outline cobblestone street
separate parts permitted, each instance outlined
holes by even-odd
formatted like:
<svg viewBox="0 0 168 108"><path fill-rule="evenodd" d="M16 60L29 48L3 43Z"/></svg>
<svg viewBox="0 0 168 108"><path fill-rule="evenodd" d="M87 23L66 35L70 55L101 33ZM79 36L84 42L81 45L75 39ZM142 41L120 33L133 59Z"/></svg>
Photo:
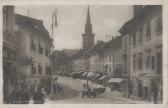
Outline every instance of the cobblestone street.
<svg viewBox="0 0 168 108"><path fill-rule="evenodd" d="M81 104L84 103L93 104L97 103L102 104L106 104L110 103L117 104L123 103L127 104L146 103L148 102L141 101L125 98L122 97L122 93L117 91L110 92L110 88L106 88L106 92L100 96L95 98L82 98L82 96L80 92L81 91L83 87L83 83L86 83L86 80L73 80L72 78L68 77L59 77L58 83L59 82L61 84L69 87L70 91L74 90L74 91L78 92L78 95L75 94L70 92L67 94L69 94L71 98L64 99L52 100L51 101L47 99L46 103L45 104L63 103L77 103ZM65 91L68 92L68 90Z"/></svg>

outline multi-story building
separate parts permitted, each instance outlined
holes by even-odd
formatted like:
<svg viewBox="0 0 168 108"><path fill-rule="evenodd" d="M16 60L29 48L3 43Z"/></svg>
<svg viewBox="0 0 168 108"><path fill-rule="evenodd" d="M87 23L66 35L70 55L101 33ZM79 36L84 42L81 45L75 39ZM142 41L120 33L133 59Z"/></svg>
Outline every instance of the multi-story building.
<svg viewBox="0 0 168 108"><path fill-rule="evenodd" d="M44 87L48 93L50 87L47 87L50 85L51 69L51 61L49 56L52 44L52 40L48 32L45 28L43 24L43 21L29 17L17 14L15 14L15 27L17 38L17 68L18 72L22 73L22 77L24 78L24 81L21 81L19 85L28 87L32 91L34 91L39 85Z"/></svg>
<svg viewBox="0 0 168 108"><path fill-rule="evenodd" d="M122 50L123 66L123 76L125 76L125 78L123 82L123 86L126 86L122 89L125 89L123 93L124 98L125 97L129 97L129 89L131 86L129 85L130 81L130 31L129 33L130 27L129 29L131 22L132 21L127 21L122 27L119 31L122 35Z"/></svg>
<svg viewBox="0 0 168 108"><path fill-rule="evenodd" d="M115 88L121 91L124 91L125 89L125 84L124 86L123 81L125 77L122 75L124 75L123 66L122 49L122 37L120 36L116 36L115 38L113 37L111 41L107 42L104 48L103 53L102 61L103 63L103 68L104 74L105 72L108 76L109 80L108 79L107 84L109 83L113 84L113 86L117 87Z"/></svg>
<svg viewBox="0 0 168 108"><path fill-rule="evenodd" d="M137 97L141 99L147 100L151 100L151 95L154 90L154 87L157 87L158 91L159 98L161 99L162 98L162 94L163 88L162 90L163 85L162 78L162 7L158 5L150 5L152 6L144 5L146 6L136 5L138 6L134 6L134 18L126 23L122 28L121 32L124 36L123 41L126 37L127 38L129 43L130 43L128 47L129 51L124 54L124 57L130 59L125 61L129 64L129 66L127 65L129 72L130 81L129 82L129 92L131 96ZM128 53L130 55L127 57Z"/></svg>
<svg viewBox="0 0 168 108"><path fill-rule="evenodd" d="M7 102L9 93L13 90L16 85L17 81L16 76L16 38L14 28L14 24L15 22L14 17L15 19L14 12L14 7L12 6L3 6L3 98L4 102Z"/></svg>
<svg viewBox="0 0 168 108"><path fill-rule="evenodd" d="M122 49L122 37L120 36L116 36L118 37L113 37L112 40L107 42L99 41L85 53L87 60L89 60L89 71L92 72L100 73L102 75L106 77L101 77L105 79L102 79L100 78L101 81L103 81L103 85L109 79L114 82L110 82L110 83L114 83L118 86L120 91L123 87L121 89L122 84L121 84L123 80L124 76L123 66Z"/></svg>
<svg viewBox="0 0 168 108"><path fill-rule="evenodd" d="M102 51L104 47L104 42L102 41L98 41L95 45L90 48L85 54L86 58L89 62L89 71L92 72L102 73L103 72L102 67L101 56L102 58Z"/></svg>
<svg viewBox="0 0 168 108"><path fill-rule="evenodd" d="M111 42L108 42L107 44L106 42L105 48L102 55L101 59L102 63L102 69L101 67L102 71L102 72L106 73L109 77L112 75L113 69L113 58L114 60L113 56L113 52L112 48L109 48L109 44Z"/></svg>
<svg viewBox="0 0 168 108"><path fill-rule="evenodd" d="M85 60L84 52L86 51L82 50L79 50L75 55L71 57L69 62L71 63L73 69L71 69L75 72L85 72L89 70L87 69L89 65L87 62L86 58Z"/></svg>
<svg viewBox="0 0 168 108"><path fill-rule="evenodd" d="M103 72L107 73L109 77L118 76L116 75L121 76L122 74L122 67L123 63L122 54L122 41L121 43L122 37L120 36L118 36L114 38L113 37L111 41L107 42L104 46L103 55L101 59L103 66Z"/></svg>
<svg viewBox="0 0 168 108"><path fill-rule="evenodd" d="M123 37L119 36L117 37L116 37L113 43L113 47L114 45L113 50L113 71L112 76L119 76L119 77L123 76L123 65L122 50L122 38Z"/></svg>

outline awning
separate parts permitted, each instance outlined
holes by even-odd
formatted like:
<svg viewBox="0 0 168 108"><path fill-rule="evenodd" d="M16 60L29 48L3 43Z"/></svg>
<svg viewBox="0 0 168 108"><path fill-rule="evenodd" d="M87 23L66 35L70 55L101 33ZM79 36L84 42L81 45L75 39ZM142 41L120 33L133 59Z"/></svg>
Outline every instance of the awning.
<svg viewBox="0 0 168 108"><path fill-rule="evenodd" d="M89 72L85 72L81 75L84 76Z"/></svg>
<svg viewBox="0 0 168 108"><path fill-rule="evenodd" d="M101 75L100 74L96 74L95 77L96 78L100 77Z"/></svg>
<svg viewBox="0 0 168 108"><path fill-rule="evenodd" d="M105 76L100 77L99 80L102 80L106 78L108 76L103 75Z"/></svg>
<svg viewBox="0 0 168 108"><path fill-rule="evenodd" d="M92 77L96 75L94 72L89 72L87 75L87 77Z"/></svg>
<svg viewBox="0 0 168 108"><path fill-rule="evenodd" d="M105 88L101 85L95 84L97 85L91 85L95 88Z"/></svg>
<svg viewBox="0 0 168 108"><path fill-rule="evenodd" d="M109 82L113 83L111 82L117 83L119 83L124 80L121 78L111 78L111 79L107 81L107 82L111 83Z"/></svg>

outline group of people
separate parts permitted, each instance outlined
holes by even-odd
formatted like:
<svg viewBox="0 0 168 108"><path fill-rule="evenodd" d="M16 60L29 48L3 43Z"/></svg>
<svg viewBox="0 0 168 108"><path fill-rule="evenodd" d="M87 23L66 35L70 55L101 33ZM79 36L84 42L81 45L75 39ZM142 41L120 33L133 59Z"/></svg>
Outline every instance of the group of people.
<svg viewBox="0 0 168 108"><path fill-rule="evenodd" d="M24 88L20 89L16 87L9 95L8 102L6 103L11 104L28 104L31 98L29 90L26 88ZM33 100L35 104L38 100L38 103L44 103L45 101L45 92L43 88L39 89L41 88L38 88L37 91L35 91L33 95Z"/></svg>
<svg viewBox="0 0 168 108"><path fill-rule="evenodd" d="M20 89L20 90L17 88L16 88L9 94L8 103L15 104L28 104L30 99L30 97L29 93L27 89Z"/></svg>
<svg viewBox="0 0 168 108"><path fill-rule="evenodd" d="M95 97L104 93L105 93L106 89L105 87L96 86L84 84L83 85L82 97L84 97L86 94L87 97L91 97L91 96Z"/></svg>

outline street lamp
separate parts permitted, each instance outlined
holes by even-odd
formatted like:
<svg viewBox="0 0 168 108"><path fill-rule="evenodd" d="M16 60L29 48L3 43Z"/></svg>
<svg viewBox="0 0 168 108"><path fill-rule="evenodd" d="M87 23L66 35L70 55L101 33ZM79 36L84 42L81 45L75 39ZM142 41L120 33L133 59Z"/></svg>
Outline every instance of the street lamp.
<svg viewBox="0 0 168 108"><path fill-rule="evenodd" d="M55 8L55 10L52 14L52 25L51 23L52 31L52 41L51 54L51 59L52 63L51 70L51 98L53 98L54 94L53 87L54 89L53 85L54 87L54 77L53 79L54 73L54 66L55 62L54 64L54 58L55 58L53 53L54 47L53 43L54 39L53 37L54 35L53 36L54 27L57 27L57 11ZM57 89L56 91L56 99L57 97Z"/></svg>
<svg viewBox="0 0 168 108"><path fill-rule="evenodd" d="M89 86L88 85L89 81L88 80L88 76L86 74L87 80L87 90ZM87 71L89 74L89 67L87 67Z"/></svg>

